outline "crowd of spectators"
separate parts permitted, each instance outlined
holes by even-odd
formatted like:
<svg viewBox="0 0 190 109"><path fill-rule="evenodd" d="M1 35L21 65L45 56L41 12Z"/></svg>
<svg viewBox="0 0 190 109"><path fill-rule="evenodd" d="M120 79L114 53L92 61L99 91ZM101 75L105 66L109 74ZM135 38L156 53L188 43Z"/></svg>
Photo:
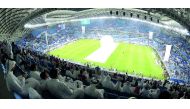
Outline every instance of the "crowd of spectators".
<svg viewBox="0 0 190 109"><path fill-rule="evenodd" d="M190 62L190 44L185 40L181 34L178 34L173 31L169 30L153 25L143 22L133 20L125 19L118 19L120 18L115 19L109 18L111 19L91 19L90 24L86 25L81 25L80 21L70 22L64 24L64 28L60 29L57 25L50 27L42 27L34 29L31 34L16 42L16 44L22 47L30 49L36 51L45 53L49 50L57 47L66 43L82 38L101 38L102 35L111 35L115 41L124 41L130 43L140 44L144 45L148 45L154 48L158 53L162 61L164 56L165 50L165 45L172 45L171 54L169 61L164 63L171 79L175 79L182 80L185 82L189 83L190 74L189 70ZM154 32L153 39L148 41L148 35L149 31ZM85 26L85 35L80 32L82 31L81 26ZM47 33L47 42L46 39L46 31Z"/></svg>
<svg viewBox="0 0 190 109"><path fill-rule="evenodd" d="M64 27L66 28L59 28L59 24L51 26L40 27L33 29L31 33L23 36L21 39L16 41L16 44L22 47L40 52L47 52L49 48L53 48L59 46L60 44L64 44L66 42L76 38L81 33L78 31L82 29L77 26L80 26L76 23L69 23L64 25L69 25Z"/></svg>
<svg viewBox="0 0 190 109"><path fill-rule="evenodd" d="M117 72L111 72L103 70L98 67L92 67L89 65L80 65L66 61L60 59L52 56L49 56L45 54L16 46L14 43L11 44L8 42L1 43L0 58L0 65L1 63L0 73L4 73L6 83L8 88L10 92L16 93L20 95L24 98L71 98L69 99L78 98L153 98L161 98L181 99L190 98L190 88L187 83L182 85L174 82L170 82L167 80L163 81L159 80L149 79L142 78L130 76L126 73L127 74L121 74Z"/></svg>

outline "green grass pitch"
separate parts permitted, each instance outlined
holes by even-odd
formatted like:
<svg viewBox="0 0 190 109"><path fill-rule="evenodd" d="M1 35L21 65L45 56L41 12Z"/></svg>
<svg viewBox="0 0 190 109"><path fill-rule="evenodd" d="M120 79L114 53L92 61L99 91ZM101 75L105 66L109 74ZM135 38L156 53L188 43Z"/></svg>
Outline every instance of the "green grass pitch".
<svg viewBox="0 0 190 109"><path fill-rule="evenodd" d="M147 77L164 80L163 71L163 70L159 61L154 51L151 47L126 43L121 41L115 50L107 60L105 63L92 62L84 59L95 51L100 47L100 42L99 40L89 39L83 39L67 44L62 47L55 49L49 52L48 54L51 55L64 59L77 62L84 63L90 62L94 65L96 65L107 69L114 68L121 72L128 72L129 74L142 75L145 77Z"/></svg>

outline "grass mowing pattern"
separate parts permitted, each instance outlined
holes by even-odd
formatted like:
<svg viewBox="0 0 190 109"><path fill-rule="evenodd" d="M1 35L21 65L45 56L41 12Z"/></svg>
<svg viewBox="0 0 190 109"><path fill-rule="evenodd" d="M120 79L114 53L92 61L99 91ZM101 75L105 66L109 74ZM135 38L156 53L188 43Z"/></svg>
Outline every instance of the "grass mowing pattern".
<svg viewBox="0 0 190 109"><path fill-rule="evenodd" d="M98 40L88 39L82 39L74 42L72 42L64 46L49 52L50 55L55 55L53 56L59 57L63 59L65 59L77 62L83 62L81 63L89 62L83 59L85 58L96 50L100 47L100 42Z"/></svg>
<svg viewBox="0 0 190 109"><path fill-rule="evenodd" d="M70 60L77 62L83 63L90 62L96 65L106 68L110 69L111 68L115 68L119 71L123 72L127 72L131 74L143 75L145 77L149 77L159 79L164 79L163 72L163 70L160 64L157 64L158 60L155 53L151 47L138 45L121 42L105 63L101 63L89 61L85 60L85 58L95 51L100 47L100 42L99 40L87 39L83 39L76 41L54 50L50 51L49 54L52 55L65 59Z"/></svg>

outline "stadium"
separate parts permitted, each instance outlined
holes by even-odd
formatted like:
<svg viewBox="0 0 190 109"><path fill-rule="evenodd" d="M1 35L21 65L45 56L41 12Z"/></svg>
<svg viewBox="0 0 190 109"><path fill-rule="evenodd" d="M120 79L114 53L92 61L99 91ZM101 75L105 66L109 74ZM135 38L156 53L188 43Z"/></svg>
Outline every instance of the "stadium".
<svg viewBox="0 0 190 109"><path fill-rule="evenodd" d="M2 98L23 98L38 99L36 98L49 99L65 98L74 99L76 98L87 99L103 98L108 99L126 99L130 98L145 99L161 99L165 98L168 99L172 98L177 99L190 97L190 43L190 9L168 9L150 8L128 9L102 8L98 9L90 8L66 8L18 9L11 9L1 8L0 13L1 24L0 31L1 67L0 72L1 80L4 85L3 89L8 93L2 96Z"/></svg>

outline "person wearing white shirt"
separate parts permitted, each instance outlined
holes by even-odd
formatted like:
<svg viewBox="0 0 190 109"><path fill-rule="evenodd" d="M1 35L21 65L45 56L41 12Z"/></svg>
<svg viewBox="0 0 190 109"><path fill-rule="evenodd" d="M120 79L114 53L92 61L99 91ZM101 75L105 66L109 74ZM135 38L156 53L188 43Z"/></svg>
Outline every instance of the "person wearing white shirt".
<svg viewBox="0 0 190 109"><path fill-rule="evenodd" d="M101 75L99 77L100 82L102 83L106 76L104 73L104 71L101 71Z"/></svg>
<svg viewBox="0 0 190 109"><path fill-rule="evenodd" d="M17 78L13 73L13 71L15 67L16 62L15 61L7 60L6 64L7 66L7 70L6 81L7 87L10 92L15 92L19 94L24 97L27 97L28 95L28 88L32 87L33 88L38 90L39 89L39 85L38 81L32 78L30 78L26 80L25 81L25 77Z"/></svg>
<svg viewBox="0 0 190 109"><path fill-rule="evenodd" d="M58 77L59 81L65 82L66 78L66 76L63 76L59 73L62 71L58 68L55 69L58 71Z"/></svg>
<svg viewBox="0 0 190 109"><path fill-rule="evenodd" d="M63 81L69 88L73 89L77 88L76 87L72 78L68 77L67 78L66 76L65 81Z"/></svg>
<svg viewBox="0 0 190 109"><path fill-rule="evenodd" d="M25 80L25 86L23 87L27 88L27 89L31 87L31 88L35 89L38 93L42 93L40 92L42 91L40 86L40 82L34 78L29 78Z"/></svg>
<svg viewBox="0 0 190 109"><path fill-rule="evenodd" d="M114 84L111 80L111 78L108 74L108 76L106 76L104 80L102 82L102 86L109 89L114 90L115 89L115 85Z"/></svg>
<svg viewBox="0 0 190 109"><path fill-rule="evenodd" d="M168 81L167 83L166 81L165 86L167 89L168 91L170 89L171 85Z"/></svg>
<svg viewBox="0 0 190 109"><path fill-rule="evenodd" d="M66 76L62 76L61 74L58 74L58 77L59 81L65 82L66 78Z"/></svg>
<svg viewBox="0 0 190 109"><path fill-rule="evenodd" d="M40 76L40 72L38 71L37 70L37 66L34 64L31 65L30 77L31 77L39 81L41 80Z"/></svg>
<svg viewBox="0 0 190 109"><path fill-rule="evenodd" d="M47 81L47 88L50 93L58 98L65 98L69 99L76 98L81 98L85 95L84 94L83 90L79 89L73 90L70 88L68 86L65 82L60 81L58 78L58 71L56 69L52 69L50 72L50 74L51 80Z"/></svg>
<svg viewBox="0 0 190 109"><path fill-rule="evenodd" d="M42 97L36 90L30 87L31 88L28 88L29 95L29 99L41 99Z"/></svg>
<svg viewBox="0 0 190 109"><path fill-rule="evenodd" d="M149 98L150 96L149 91L147 87L142 87L144 88L140 91L140 95L144 98Z"/></svg>
<svg viewBox="0 0 190 109"><path fill-rule="evenodd" d="M121 83L122 85L121 81L118 80L115 86L115 90L121 92L122 90Z"/></svg>
<svg viewBox="0 0 190 109"><path fill-rule="evenodd" d="M19 93L25 95L22 93L24 93L22 89L25 84L25 80L23 77L21 82L13 73L13 71L15 67L16 62L15 61L7 60L6 63L6 72L7 70L6 74L7 72L6 77L6 81L7 87L9 91L17 91Z"/></svg>
<svg viewBox="0 0 190 109"><path fill-rule="evenodd" d="M72 77L73 75L69 67L66 71L66 76Z"/></svg>
<svg viewBox="0 0 190 109"><path fill-rule="evenodd" d="M76 79L77 79L77 78L80 73L80 72L77 66L76 68L73 72L73 78Z"/></svg>
<svg viewBox="0 0 190 109"><path fill-rule="evenodd" d="M156 89L150 89L150 97L154 99L158 99L160 94L160 89L158 88Z"/></svg>
<svg viewBox="0 0 190 109"><path fill-rule="evenodd" d="M131 89L130 84L127 80L127 82L123 84L122 91L123 92L129 94L131 94Z"/></svg>
<svg viewBox="0 0 190 109"><path fill-rule="evenodd" d="M141 89L142 87L143 89L144 79L141 79L141 81L138 81L138 85Z"/></svg>
<svg viewBox="0 0 190 109"><path fill-rule="evenodd" d="M85 71L84 69L83 76L84 74L86 78L89 79L89 74L86 69Z"/></svg>
<svg viewBox="0 0 190 109"><path fill-rule="evenodd" d="M97 81L99 80L92 80L90 86L87 86L84 91L86 95L87 95L94 98L103 99L104 97L104 89L97 89L96 87L99 82Z"/></svg>
<svg viewBox="0 0 190 109"><path fill-rule="evenodd" d="M82 89L84 89L84 87L83 82L79 80L75 80L74 83L75 87Z"/></svg>
<svg viewBox="0 0 190 109"><path fill-rule="evenodd" d="M41 90L43 91L47 89L46 86L47 88L46 84L47 86L47 81L50 80L49 75L47 70L44 70L40 75L41 79L40 84Z"/></svg>
<svg viewBox="0 0 190 109"><path fill-rule="evenodd" d="M143 86L143 87L147 87L148 89L149 86L148 81L144 81Z"/></svg>

